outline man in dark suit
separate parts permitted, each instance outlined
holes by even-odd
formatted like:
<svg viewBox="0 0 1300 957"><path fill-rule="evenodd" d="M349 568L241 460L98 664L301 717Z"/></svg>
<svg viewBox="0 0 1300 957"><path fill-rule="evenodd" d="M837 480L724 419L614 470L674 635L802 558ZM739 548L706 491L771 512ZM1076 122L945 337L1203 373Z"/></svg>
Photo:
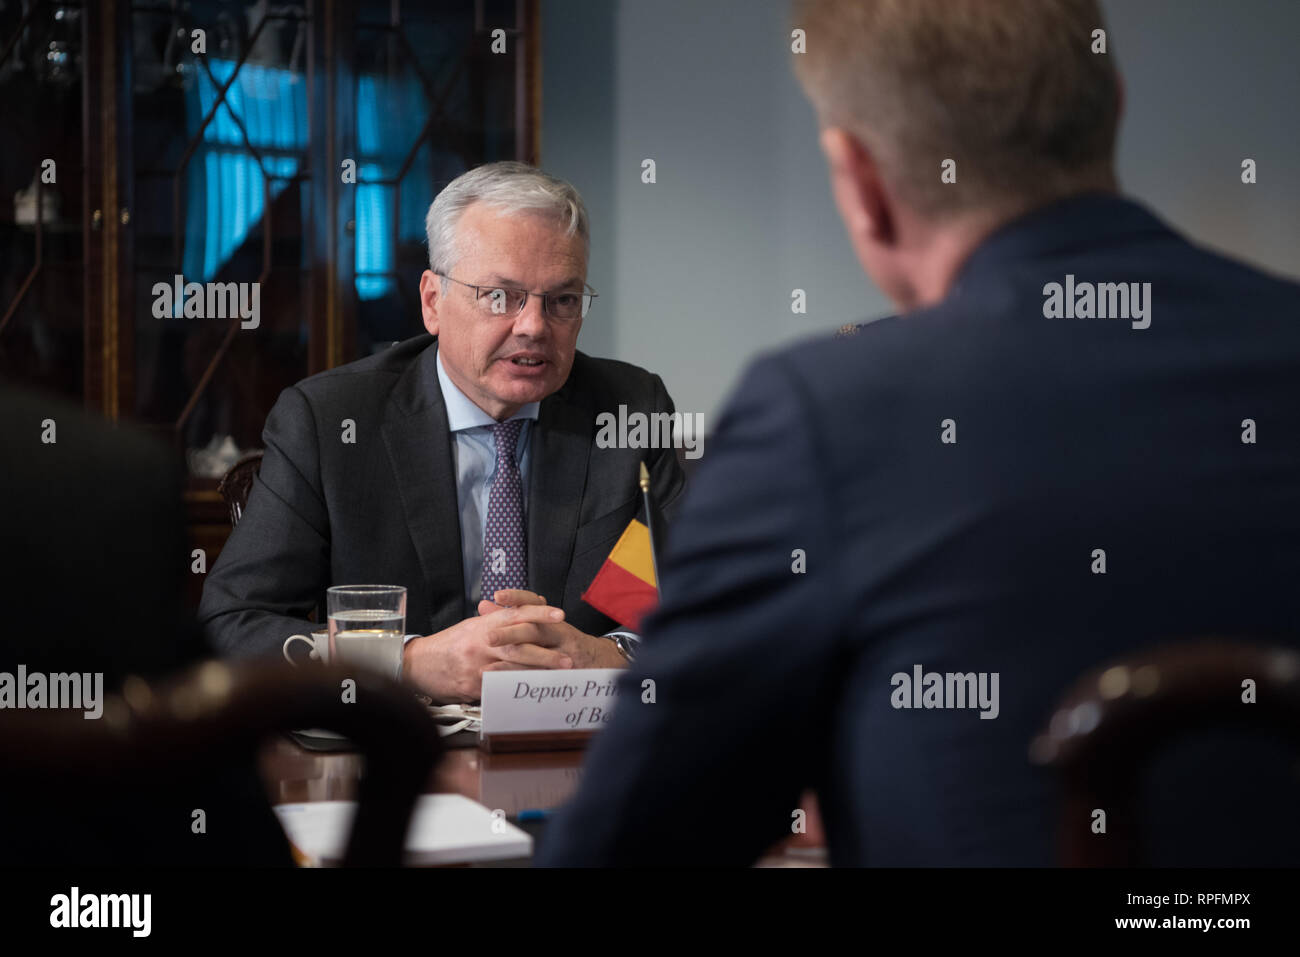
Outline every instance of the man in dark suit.
<svg viewBox="0 0 1300 957"><path fill-rule="evenodd" d="M384 583L407 586L407 641L404 666L407 677L440 702L477 700L483 671L521 668L622 667L630 646L613 640L616 624L579 599L638 507L638 465L646 460L656 496L669 508L682 490L683 474L672 448L599 448L596 417L623 407L647 414L675 411L660 377L625 363L589 357L575 350L576 339L592 297L585 289L588 243L587 214L574 187L521 163L497 163L466 172L441 192L427 215L431 265L419 285L426 335L301 382L282 393L264 428L266 453L245 512L206 581L199 617L217 645L229 655L278 654L286 637L315 627L307 618L330 584Z"/></svg>
<svg viewBox="0 0 1300 957"><path fill-rule="evenodd" d="M1111 59L1090 51L1101 17L1093 0L907 0L816 0L800 5L793 22L808 33L797 71L818 110L835 199L863 267L905 313L763 358L746 373L727 407L668 544L661 607L646 625L646 648L624 680L612 722L592 746L579 795L547 828L540 857L545 864L750 863L797 823L804 789L818 793L832 864L1049 864L1054 858L1057 799L1050 773L1030 766L1027 746L1064 690L1087 669L1151 643L1205 634L1250 635L1296 644L1295 585L1300 569L1300 287L1194 246L1141 206L1116 194L1112 160L1119 96ZM1162 790L1155 805L1180 820L1189 863L1208 832L1244 826L1278 791L1227 776L1242 810L1186 819L1188 792ZM1296 830L1275 838L1295 863ZM1229 170L1222 189L1241 188Z"/></svg>

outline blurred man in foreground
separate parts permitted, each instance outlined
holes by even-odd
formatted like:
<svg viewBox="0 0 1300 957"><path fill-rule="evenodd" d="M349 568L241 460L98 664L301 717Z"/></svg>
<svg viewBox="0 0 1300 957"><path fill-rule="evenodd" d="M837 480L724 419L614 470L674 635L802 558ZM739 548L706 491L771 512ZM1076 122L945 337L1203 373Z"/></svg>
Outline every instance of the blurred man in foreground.
<svg viewBox="0 0 1300 957"><path fill-rule="evenodd" d="M833 864L1046 864L1053 861L1057 806L1051 775L1030 766L1026 748L1065 688L1087 668L1154 642L1205 634L1248 635L1296 643L1294 592L1300 561L1300 288L1194 246L1141 206L1117 195L1113 158L1121 91L1111 56L1093 52L1093 31L1104 26L1094 0L808 0L791 21L808 35L796 69L818 113L834 198L862 267L903 312L839 338L812 341L756 362L732 396L669 544L660 610L647 626L647 649L623 683L613 722L594 743L578 798L547 828L545 864L748 863L790 830L804 788L818 791ZM1238 838L1269 817L1292 823L1252 844L1250 863L1296 863L1295 815L1281 813L1287 766L1226 763L1174 765L1149 798L1180 835L1183 863L1241 863ZM1222 189L1241 188L1229 168Z"/></svg>

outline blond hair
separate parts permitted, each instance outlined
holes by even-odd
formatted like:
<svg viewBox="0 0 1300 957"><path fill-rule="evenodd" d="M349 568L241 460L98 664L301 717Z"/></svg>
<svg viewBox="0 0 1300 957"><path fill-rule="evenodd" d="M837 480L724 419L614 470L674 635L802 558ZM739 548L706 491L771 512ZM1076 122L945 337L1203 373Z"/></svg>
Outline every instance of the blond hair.
<svg viewBox="0 0 1300 957"><path fill-rule="evenodd" d="M806 32L806 52L794 55L796 73L826 126L841 126L853 133L874 155L883 179L919 212L938 217L968 209L1033 202L1111 179L1118 114L1118 77L1110 53L1093 53L1093 30L1105 28L1096 0L796 0L792 25ZM944 184L939 176L945 159L956 160L956 183Z"/></svg>

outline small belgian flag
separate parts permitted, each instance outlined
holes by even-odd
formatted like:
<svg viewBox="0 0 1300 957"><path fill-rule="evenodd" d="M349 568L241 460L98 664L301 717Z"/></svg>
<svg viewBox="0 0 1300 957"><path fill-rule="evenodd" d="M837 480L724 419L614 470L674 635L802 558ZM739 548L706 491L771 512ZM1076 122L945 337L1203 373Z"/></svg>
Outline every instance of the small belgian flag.
<svg viewBox="0 0 1300 957"><path fill-rule="evenodd" d="M661 538L664 522L650 492L650 477L643 462L640 466L641 514L631 521L587 589L582 595L582 599L608 617L633 630L637 630L645 616L659 601L657 543Z"/></svg>

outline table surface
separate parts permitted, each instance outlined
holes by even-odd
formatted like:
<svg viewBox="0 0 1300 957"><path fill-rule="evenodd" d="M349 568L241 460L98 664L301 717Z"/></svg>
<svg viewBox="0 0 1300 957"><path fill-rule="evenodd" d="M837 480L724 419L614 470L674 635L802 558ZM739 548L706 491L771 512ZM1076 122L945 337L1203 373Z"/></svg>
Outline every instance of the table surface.
<svg viewBox="0 0 1300 957"><path fill-rule="evenodd" d="M513 753L489 753L470 746L446 750L426 786L426 793L458 793L474 800L492 810L501 809L512 819L523 810L550 810L565 802L577 790L584 750ZM261 772L273 804L355 799L362 770L361 755L351 752L311 752L285 736L278 736L267 743L260 755ZM814 808L806 834L793 836L774 848L758 862L762 866L817 866L825 864L824 841Z"/></svg>

